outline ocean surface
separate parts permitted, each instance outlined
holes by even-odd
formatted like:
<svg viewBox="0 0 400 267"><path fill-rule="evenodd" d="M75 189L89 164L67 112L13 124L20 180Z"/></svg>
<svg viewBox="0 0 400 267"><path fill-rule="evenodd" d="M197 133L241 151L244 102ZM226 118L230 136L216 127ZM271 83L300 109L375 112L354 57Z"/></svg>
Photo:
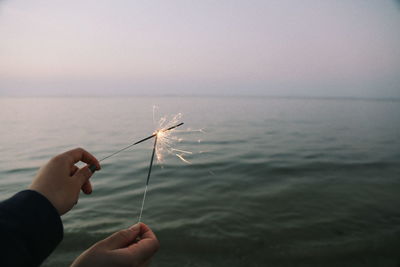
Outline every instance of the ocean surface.
<svg viewBox="0 0 400 267"><path fill-rule="evenodd" d="M165 154L162 162L156 163L153 169L142 220L152 228L160 240L161 248L153 260L153 266L400 266L400 102L395 100L241 97L91 97L73 98L0 98L0 201L28 187L40 166L53 156L76 147L83 147L100 159L117 150L152 133L157 127L153 120L153 105L157 106L154 118L182 113L183 126L172 134L181 141L174 143L173 148L192 152L185 157L190 163L183 162L173 154ZM102 162L102 169L91 178L95 190L88 196L82 194L77 207L62 217L65 233L64 240L42 266L67 266L84 250L97 241L112 233L137 222L150 159L153 142L147 141Z"/></svg>

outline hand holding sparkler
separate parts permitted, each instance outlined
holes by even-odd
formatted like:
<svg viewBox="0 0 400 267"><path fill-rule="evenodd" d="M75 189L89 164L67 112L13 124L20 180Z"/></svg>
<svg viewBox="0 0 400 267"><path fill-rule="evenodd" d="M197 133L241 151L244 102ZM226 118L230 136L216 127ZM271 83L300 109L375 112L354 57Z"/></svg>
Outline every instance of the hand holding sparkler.
<svg viewBox="0 0 400 267"><path fill-rule="evenodd" d="M73 262L72 267L111 266L147 266L152 257L157 251L160 245L155 235L147 225L141 223L134 225L128 229L117 232L103 240L98 242L83 253Z"/></svg>
<svg viewBox="0 0 400 267"><path fill-rule="evenodd" d="M92 172L90 172L88 166L81 168L79 168L74 164L80 161L90 164L96 169L100 170L100 165L97 159L88 152L81 148L78 148L61 154L51 159L46 165L41 168L29 188L38 192L45 196L53 205L57 210L60 215L62 215L70 210L77 203L79 196L80 189L86 194L90 194L92 191L92 187L89 179L92 175Z"/></svg>

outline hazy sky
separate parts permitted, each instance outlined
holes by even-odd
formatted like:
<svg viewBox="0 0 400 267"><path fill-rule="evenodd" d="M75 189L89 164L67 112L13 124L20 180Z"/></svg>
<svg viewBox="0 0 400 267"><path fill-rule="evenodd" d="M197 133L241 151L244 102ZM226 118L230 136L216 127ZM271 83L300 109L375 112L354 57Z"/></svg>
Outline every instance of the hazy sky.
<svg viewBox="0 0 400 267"><path fill-rule="evenodd" d="M298 96L349 96L372 97L400 97L400 7L394 0L259 0L144 0L140 1L102 0L34 0L0 0L0 95L80 95L215 94L219 95L234 94Z"/></svg>

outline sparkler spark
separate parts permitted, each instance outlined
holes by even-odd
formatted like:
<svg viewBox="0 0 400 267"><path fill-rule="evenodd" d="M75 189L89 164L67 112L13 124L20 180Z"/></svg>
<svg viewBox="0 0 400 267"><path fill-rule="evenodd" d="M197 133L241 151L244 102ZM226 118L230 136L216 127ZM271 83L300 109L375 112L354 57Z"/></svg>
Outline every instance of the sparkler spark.
<svg viewBox="0 0 400 267"><path fill-rule="evenodd" d="M161 163L164 162L164 157L166 154L175 156L181 160L186 163L191 164L191 162L184 157L193 153L188 151L178 149L173 147L177 143L182 142L182 138L178 138L178 137L174 135L169 131L160 130L155 132L158 138L158 143L156 148L156 152L157 162ZM160 118L157 124L157 129L169 129L171 124L173 125L182 120L182 115L183 114L179 113L175 115L169 120L166 116ZM155 117L154 113L156 108L153 106L153 119L155 123Z"/></svg>
<svg viewBox="0 0 400 267"><path fill-rule="evenodd" d="M127 146L105 157L99 160L99 162L100 162L124 151L131 147L150 139L154 137L159 137L157 136L161 133L166 133L184 124L182 121L181 123L159 130L158 130L151 135L134 143ZM93 174L96 170L96 166L94 165L90 165L89 168Z"/></svg>

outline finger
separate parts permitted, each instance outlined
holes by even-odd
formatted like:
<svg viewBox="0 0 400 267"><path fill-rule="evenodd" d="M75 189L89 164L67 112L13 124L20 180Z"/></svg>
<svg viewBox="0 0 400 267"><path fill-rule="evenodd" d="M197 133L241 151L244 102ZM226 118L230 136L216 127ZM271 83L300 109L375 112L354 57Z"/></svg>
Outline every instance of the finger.
<svg viewBox="0 0 400 267"><path fill-rule="evenodd" d="M71 162L74 164L80 161L84 162L90 165L95 165L97 168L97 170L100 170L100 164L98 160L91 154L85 150L81 148L78 148L71 150L64 153L62 154L70 158Z"/></svg>
<svg viewBox="0 0 400 267"><path fill-rule="evenodd" d="M98 246L100 246L109 250L113 250L123 248L125 248L134 242L137 236L139 235L140 231L140 226L141 225L137 224L127 229L122 230L115 233L103 240L98 243Z"/></svg>
<svg viewBox="0 0 400 267"><path fill-rule="evenodd" d="M133 261L134 260L135 260L139 263L143 263L149 260L158 251L159 247L160 247L159 242L157 239L142 239L138 242L133 244L126 248L119 249L119 251L127 251L131 256Z"/></svg>
<svg viewBox="0 0 400 267"><path fill-rule="evenodd" d="M144 223L140 223L141 227L140 229L141 231L140 230L141 239L145 239L147 238L152 239L156 239L157 241L157 238L153 231L145 224Z"/></svg>
<svg viewBox="0 0 400 267"><path fill-rule="evenodd" d="M79 181L80 188L85 184L92 175L92 172L90 171L88 166L86 166L84 167L79 169L72 177L74 179L78 181Z"/></svg>
<svg viewBox="0 0 400 267"><path fill-rule="evenodd" d="M92 173L94 173L96 171L97 167L96 165L90 165L89 168Z"/></svg>
<svg viewBox="0 0 400 267"><path fill-rule="evenodd" d="M142 263L147 261L156 253L159 248L160 247L159 242L152 230L146 225L142 223L140 223L141 227L141 232L140 230L141 236L140 235L141 239L136 243L132 244L127 248L126 248L130 253L133 256L140 262Z"/></svg>
<svg viewBox="0 0 400 267"><path fill-rule="evenodd" d="M71 169L70 176L72 176L80 169L75 165L73 165Z"/></svg>
<svg viewBox="0 0 400 267"><path fill-rule="evenodd" d="M87 180L82 186L81 188L83 192L83 193L87 194L91 194L92 192L92 186L90 180Z"/></svg>

